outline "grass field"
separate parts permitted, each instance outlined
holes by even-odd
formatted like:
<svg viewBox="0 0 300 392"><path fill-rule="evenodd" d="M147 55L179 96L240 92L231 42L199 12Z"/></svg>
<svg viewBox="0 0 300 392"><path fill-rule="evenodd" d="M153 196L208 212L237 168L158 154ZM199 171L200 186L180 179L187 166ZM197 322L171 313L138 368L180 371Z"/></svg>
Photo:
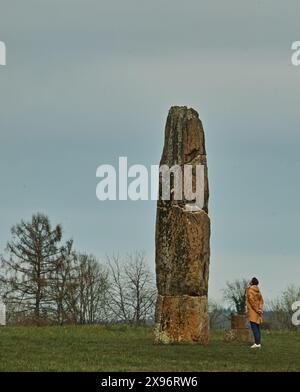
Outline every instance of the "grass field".
<svg viewBox="0 0 300 392"><path fill-rule="evenodd" d="M300 333L286 332L271 332L263 334L263 348L259 350L251 350L248 345L236 343L228 343L222 342L222 332L212 332L209 347L203 347L196 345L171 345L165 346L153 344L152 328L116 326L78 326L56 327L0 327L0 371L300 371Z"/></svg>

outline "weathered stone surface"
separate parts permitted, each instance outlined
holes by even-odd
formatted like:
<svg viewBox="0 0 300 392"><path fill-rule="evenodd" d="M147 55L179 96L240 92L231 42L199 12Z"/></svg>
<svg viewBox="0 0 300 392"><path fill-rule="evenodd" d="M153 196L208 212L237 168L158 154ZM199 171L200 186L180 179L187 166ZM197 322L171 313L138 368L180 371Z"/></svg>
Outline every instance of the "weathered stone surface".
<svg viewBox="0 0 300 392"><path fill-rule="evenodd" d="M155 342L167 344L176 342L179 343L199 343L205 345L208 343L208 313L207 296L191 296L187 295L177 296L164 296L158 295L156 306Z"/></svg>
<svg viewBox="0 0 300 392"><path fill-rule="evenodd" d="M246 327L247 321L247 317L246 315L236 314L232 314L231 317L231 329L245 329Z"/></svg>
<svg viewBox="0 0 300 392"><path fill-rule="evenodd" d="M208 340L208 320L207 299L210 251L209 243L210 239L210 220L208 216L208 203L209 193L204 131L197 112L186 107L172 107L169 112L166 124L164 147L160 165L167 165L171 167L176 164L183 168L185 164L195 165L200 164L205 166L204 191L204 204L202 210L195 210L187 208L192 203L184 198L180 200L158 200L157 206L156 229L156 274L158 293L156 308L156 316L155 341L163 343L185 342L207 344ZM161 196L162 181L160 177L160 194Z"/></svg>
<svg viewBox="0 0 300 392"><path fill-rule="evenodd" d="M170 108L167 119L165 129L165 136L163 152L161 157L160 166L165 165L171 167L174 165L180 165L182 168L186 163L194 166L200 164L204 165L205 175L204 198L204 203L203 210L208 212L208 207L209 191L208 180L207 163L205 145L205 139L204 130L198 114L195 110L191 108L174 106ZM172 200L172 205L177 204L184 206L187 202L184 198L180 201ZM171 203L159 199L158 206L167 206ZM161 188L161 177L160 179L160 190Z"/></svg>
<svg viewBox="0 0 300 392"><path fill-rule="evenodd" d="M158 292L162 295L180 295L203 296L207 295L209 258L210 254L209 244L210 232L210 223L208 215L203 211L188 212L184 209L176 205L169 208L159 208L157 215L156 248L156 271Z"/></svg>

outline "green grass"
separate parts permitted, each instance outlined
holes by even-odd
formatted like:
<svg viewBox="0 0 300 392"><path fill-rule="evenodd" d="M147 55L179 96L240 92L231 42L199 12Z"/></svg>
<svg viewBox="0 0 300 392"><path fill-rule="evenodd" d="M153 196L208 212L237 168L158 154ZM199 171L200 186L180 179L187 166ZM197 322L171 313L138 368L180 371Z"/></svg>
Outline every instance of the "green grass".
<svg viewBox="0 0 300 392"><path fill-rule="evenodd" d="M0 327L0 371L300 371L300 334L289 332L263 332L263 348L259 350L251 350L248 345L240 343L223 343L221 332L212 332L209 347L204 347L197 345L153 345L152 328L117 326L99 326L34 327Z"/></svg>

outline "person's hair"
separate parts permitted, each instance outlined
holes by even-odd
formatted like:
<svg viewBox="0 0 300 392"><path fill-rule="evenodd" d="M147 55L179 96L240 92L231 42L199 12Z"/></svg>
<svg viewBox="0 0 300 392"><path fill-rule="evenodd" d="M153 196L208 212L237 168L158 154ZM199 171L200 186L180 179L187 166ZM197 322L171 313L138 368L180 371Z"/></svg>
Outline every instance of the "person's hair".
<svg viewBox="0 0 300 392"><path fill-rule="evenodd" d="M259 283L258 279L255 277L254 276L251 280L251 285L258 285Z"/></svg>

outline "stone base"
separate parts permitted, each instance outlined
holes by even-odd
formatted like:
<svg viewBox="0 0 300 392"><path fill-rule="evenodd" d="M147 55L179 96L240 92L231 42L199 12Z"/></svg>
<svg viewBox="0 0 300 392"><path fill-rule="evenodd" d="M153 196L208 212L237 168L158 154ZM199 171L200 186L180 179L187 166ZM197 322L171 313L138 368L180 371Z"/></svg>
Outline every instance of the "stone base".
<svg viewBox="0 0 300 392"><path fill-rule="evenodd" d="M240 329L233 329L227 330L224 332L224 336L223 338L225 342L230 342L235 341L242 342L251 343L251 333L250 329L244 328Z"/></svg>
<svg viewBox="0 0 300 392"><path fill-rule="evenodd" d="M204 345L207 345L209 338L208 305L206 296L190 296L186 295L178 296L164 296L158 295L156 306L155 318L156 322L154 333L155 335L155 343L161 343L165 344L176 343L196 343Z"/></svg>
<svg viewBox="0 0 300 392"><path fill-rule="evenodd" d="M236 314L232 314L231 317L231 329L245 329L246 327L247 320L247 316L245 315Z"/></svg>

